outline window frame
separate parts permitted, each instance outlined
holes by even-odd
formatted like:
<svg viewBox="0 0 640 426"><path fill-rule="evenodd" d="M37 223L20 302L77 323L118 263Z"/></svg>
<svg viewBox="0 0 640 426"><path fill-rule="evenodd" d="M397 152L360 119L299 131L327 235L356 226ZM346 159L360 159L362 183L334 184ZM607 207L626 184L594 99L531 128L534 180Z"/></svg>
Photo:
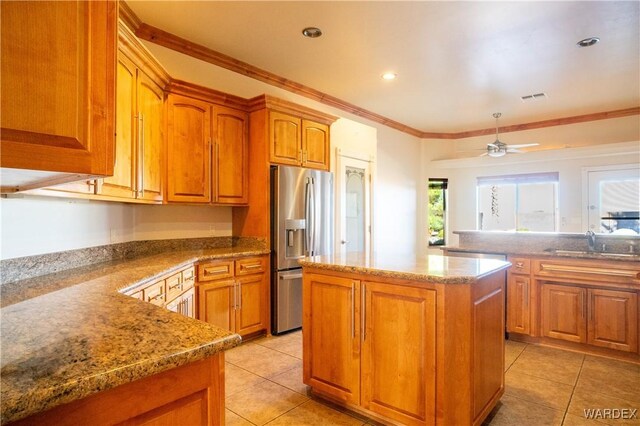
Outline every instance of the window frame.
<svg viewBox="0 0 640 426"><path fill-rule="evenodd" d="M448 220L447 213L448 183L448 178L428 178L427 185L427 229L428 233L427 238L428 247L440 247L446 245L447 237ZM432 189L442 189L442 201L443 205L442 214L442 231L443 235L441 241L432 243L431 238L431 231L430 222L432 215L432 210L429 198L429 191Z"/></svg>

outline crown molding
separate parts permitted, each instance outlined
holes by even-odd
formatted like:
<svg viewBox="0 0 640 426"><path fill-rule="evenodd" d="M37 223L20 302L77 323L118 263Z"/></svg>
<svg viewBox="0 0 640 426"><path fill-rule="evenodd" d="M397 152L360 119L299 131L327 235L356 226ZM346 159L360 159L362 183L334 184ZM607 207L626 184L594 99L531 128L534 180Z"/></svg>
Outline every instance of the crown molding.
<svg viewBox="0 0 640 426"><path fill-rule="evenodd" d="M423 131L412 127L355 105L328 94L262 69L252 65L142 22L129 7L125 2L120 0L120 16L134 32L136 36L142 39L181 53L288 91L363 118L386 126L421 139L438 139L451 140L490 135L495 134L495 127L489 128L458 132L441 132ZM601 120L618 118L635 115L640 115L640 105L627 108L545 120L499 127L499 133L506 133L573 124ZM259 96L247 101L250 108L255 108L250 105L261 102ZM281 104L286 101L278 100Z"/></svg>

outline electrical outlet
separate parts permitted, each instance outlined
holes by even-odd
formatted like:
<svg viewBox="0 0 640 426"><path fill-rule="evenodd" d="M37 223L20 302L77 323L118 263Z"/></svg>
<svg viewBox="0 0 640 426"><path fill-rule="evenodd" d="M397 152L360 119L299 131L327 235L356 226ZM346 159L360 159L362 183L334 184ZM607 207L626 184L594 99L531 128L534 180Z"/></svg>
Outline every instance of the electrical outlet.
<svg viewBox="0 0 640 426"><path fill-rule="evenodd" d="M215 224L210 224L209 227L209 235L211 236L215 236L215 233L216 229Z"/></svg>

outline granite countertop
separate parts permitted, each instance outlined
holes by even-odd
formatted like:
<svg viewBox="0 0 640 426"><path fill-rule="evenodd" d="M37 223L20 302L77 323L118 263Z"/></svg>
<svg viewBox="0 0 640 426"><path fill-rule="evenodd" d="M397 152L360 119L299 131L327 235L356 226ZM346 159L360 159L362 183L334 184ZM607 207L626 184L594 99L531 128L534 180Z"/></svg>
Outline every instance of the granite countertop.
<svg viewBox="0 0 640 426"><path fill-rule="evenodd" d="M268 254L268 249L226 248L174 251L136 259L107 262L28 279L0 286L2 305L0 310L1 344L2 349L0 385L1 423L17 420L65 403L207 357L238 345L242 339L236 334L127 296L119 292L148 282L159 276L176 271L193 263L215 259Z"/></svg>
<svg viewBox="0 0 640 426"><path fill-rule="evenodd" d="M532 250L526 246L519 248L509 247L508 249L495 247L491 248L481 247L468 247L444 246L440 249L454 252L495 254L538 257L574 258L579 259L616 260L617 261L640 261L640 254L635 254L631 255L627 254L591 252L579 250Z"/></svg>
<svg viewBox="0 0 640 426"><path fill-rule="evenodd" d="M308 257L299 261L302 266L348 273L360 273L383 277L447 284L467 284L472 283L483 277L507 268L512 264L501 260L460 258L434 255L418 256L375 253L371 254L359 253L340 253L332 255Z"/></svg>

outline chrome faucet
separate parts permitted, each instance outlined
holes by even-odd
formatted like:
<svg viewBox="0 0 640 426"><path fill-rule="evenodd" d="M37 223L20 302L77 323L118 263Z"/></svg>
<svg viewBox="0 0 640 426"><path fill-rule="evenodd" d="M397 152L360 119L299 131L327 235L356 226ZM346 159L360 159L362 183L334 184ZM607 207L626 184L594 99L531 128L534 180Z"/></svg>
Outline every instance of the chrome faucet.
<svg viewBox="0 0 640 426"><path fill-rule="evenodd" d="M595 250L596 240L596 234L592 231L590 230L586 232L586 234L589 251L593 251Z"/></svg>

